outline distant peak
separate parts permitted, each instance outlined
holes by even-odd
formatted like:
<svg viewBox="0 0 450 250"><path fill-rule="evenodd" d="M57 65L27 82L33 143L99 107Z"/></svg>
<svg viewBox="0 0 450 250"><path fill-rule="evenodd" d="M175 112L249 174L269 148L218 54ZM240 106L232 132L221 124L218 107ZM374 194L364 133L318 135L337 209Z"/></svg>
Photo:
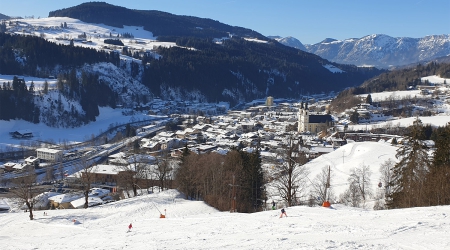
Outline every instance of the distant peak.
<svg viewBox="0 0 450 250"><path fill-rule="evenodd" d="M372 35L368 35L362 38L370 38L372 39L386 37L391 37L385 34L370 34Z"/></svg>
<svg viewBox="0 0 450 250"><path fill-rule="evenodd" d="M335 41L339 41L333 38L325 38L324 40L319 43L330 43Z"/></svg>

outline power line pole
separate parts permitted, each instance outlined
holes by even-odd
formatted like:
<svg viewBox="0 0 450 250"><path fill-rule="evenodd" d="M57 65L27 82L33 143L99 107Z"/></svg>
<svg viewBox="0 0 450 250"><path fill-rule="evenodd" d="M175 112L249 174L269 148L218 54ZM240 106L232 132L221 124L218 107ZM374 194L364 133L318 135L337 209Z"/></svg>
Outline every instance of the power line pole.
<svg viewBox="0 0 450 250"><path fill-rule="evenodd" d="M232 184L228 184L232 187L232 193L231 204L231 208L230 212L237 212L236 205L236 186L240 186L239 185L235 185L235 175L233 175L233 182Z"/></svg>
<svg viewBox="0 0 450 250"><path fill-rule="evenodd" d="M328 172L326 185L325 192L325 196L324 198L326 198L323 200L328 201L328 190L330 187L330 166L328 166Z"/></svg>

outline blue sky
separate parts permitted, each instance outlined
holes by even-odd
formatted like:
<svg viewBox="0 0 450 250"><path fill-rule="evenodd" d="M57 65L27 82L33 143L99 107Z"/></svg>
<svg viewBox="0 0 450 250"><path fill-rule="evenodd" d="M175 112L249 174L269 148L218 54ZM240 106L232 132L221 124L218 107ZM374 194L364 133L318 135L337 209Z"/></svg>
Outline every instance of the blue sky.
<svg viewBox="0 0 450 250"><path fill-rule="evenodd" d="M317 0L221 0L132 0L128 1L120 0L103 0L109 3L133 9L148 10L158 10L180 15L187 15L213 19L230 25L239 26L252 29L264 35L293 36L305 44L310 44L319 42L326 38L344 39L349 38L359 38L371 34L384 34L396 37L412 37L416 38L428 35L443 34L450 34L450 0ZM0 13L11 16L22 16L47 17L50 11L74 6L89 0L65 0L61 1L49 0L1 0Z"/></svg>

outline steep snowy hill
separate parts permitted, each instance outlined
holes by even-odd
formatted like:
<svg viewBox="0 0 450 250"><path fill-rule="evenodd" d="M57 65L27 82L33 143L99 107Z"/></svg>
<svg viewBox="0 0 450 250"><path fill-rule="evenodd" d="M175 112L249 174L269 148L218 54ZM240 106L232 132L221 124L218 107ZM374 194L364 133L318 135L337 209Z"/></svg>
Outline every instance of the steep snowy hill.
<svg viewBox="0 0 450 250"><path fill-rule="evenodd" d="M381 34L374 34L359 38L351 38L340 41L332 38L328 38L318 43L304 45L305 49L300 48L297 44L301 42L296 39L289 37L276 39L281 43L288 46L295 47L308 52L313 53L331 61L339 63L352 64L359 66L373 66L383 68L388 68L394 66L400 66L417 63L423 61L429 61L441 57L450 55L450 34L436 35L432 35L420 38L396 37L392 37Z"/></svg>

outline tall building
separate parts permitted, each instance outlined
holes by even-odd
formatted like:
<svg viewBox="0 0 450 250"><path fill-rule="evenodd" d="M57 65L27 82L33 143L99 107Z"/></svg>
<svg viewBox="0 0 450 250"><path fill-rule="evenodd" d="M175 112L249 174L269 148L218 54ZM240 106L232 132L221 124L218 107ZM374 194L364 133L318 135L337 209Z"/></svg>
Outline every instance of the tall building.
<svg viewBox="0 0 450 250"><path fill-rule="evenodd" d="M301 105L301 106L298 112L298 132L303 133L308 132L308 131L315 134L328 129L334 126L334 123L332 118L331 115L311 115L309 110L308 107L308 103L304 103L302 100Z"/></svg>
<svg viewBox="0 0 450 250"><path fill-rule="evenodd" d="M268 106L273 106L273 97L272 96L268 96L266 99L266 101L265 105Z"/></svg>

